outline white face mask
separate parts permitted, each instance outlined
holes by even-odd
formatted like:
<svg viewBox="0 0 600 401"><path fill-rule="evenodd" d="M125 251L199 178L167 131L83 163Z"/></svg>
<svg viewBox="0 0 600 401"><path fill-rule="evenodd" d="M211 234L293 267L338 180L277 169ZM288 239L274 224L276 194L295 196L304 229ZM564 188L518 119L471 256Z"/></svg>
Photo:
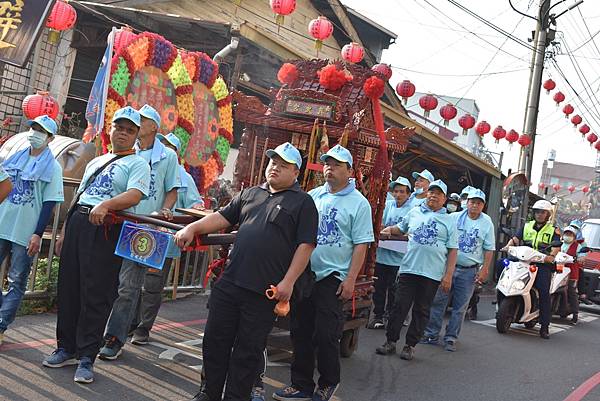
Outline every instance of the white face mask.
<svg viewBox="0 0 600 401"><path fill-rule="evenodd" d="M466 209L468 205L468 200L464 200L462 201L461 202L461 207L464 209Z"/></svg>
<svg viewBox="0 0 600 401"><path fill-rule="evenodd" d="M569 235L567 236L563 236L563 242L567 243L568 244L572 243L574 241L574 237L573 237Z"/></svg>
<svg viewBox="0 0 600 401"><path fill-rule="evenodd" d="M415 194L419 195L423 193L424 192L423 188L415 188Z"/></svg>
<svg viewBox="0 0 600 401"><path fill-rule="evenodd" d="M452 203L446 206L447 210L452 213L452 212L456 212L457 208L457 205Z"/></svg>
<svg viewBox="0 0 600 401"><path fill-rule="evenodd" d="M27 135L27 138L33 149L39 149L44 146L49 136L45 133L37 131L30 129Z"/></svg>

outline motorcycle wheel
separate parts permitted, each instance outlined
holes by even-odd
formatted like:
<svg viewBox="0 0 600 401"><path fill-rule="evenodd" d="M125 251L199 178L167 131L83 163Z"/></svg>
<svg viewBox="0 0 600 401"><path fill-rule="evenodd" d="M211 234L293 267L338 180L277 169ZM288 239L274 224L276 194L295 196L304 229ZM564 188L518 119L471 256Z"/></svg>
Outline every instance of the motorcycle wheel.
<svg viewBox="0 0 600 401"><path fill-rule="evenodd" d="M504 298L498 307L498 311L496 317L496 328L498 332L503 334L508 332L513 321L517 305L517 300L513 298Z"/></svg>

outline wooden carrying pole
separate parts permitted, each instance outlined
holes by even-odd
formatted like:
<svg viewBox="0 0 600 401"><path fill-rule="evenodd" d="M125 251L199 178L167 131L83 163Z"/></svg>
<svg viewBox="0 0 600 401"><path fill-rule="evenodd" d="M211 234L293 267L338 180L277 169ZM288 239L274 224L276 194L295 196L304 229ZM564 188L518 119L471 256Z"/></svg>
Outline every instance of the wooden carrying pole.
<svg viewBox="0 0 600 401"><path fill-rule="evenodd" d="M261 158L260 168L257 174L255 185L260 185L262 181L262 178L264 165L266 154L265 154L268 147L269 139L270 138L266 138L265 141Z"/></svg>

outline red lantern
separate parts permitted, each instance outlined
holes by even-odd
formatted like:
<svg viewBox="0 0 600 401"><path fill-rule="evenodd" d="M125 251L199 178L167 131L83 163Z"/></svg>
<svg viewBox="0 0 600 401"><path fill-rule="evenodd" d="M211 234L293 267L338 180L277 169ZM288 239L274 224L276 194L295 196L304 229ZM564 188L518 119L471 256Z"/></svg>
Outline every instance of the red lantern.
<svg viewBox="0 0 600 401"><path fill-rule="evenodd" d="M582 190L583 193L586 194L590 191L590 187L586 185L586 186L583 187Z"/></svg>
<svg viewBox="0 0 600 401"><path fill-rule="evenodd" d="M583 121L581 116L577 114L571 118L571 122L573 123L574 127L575 127Z"/></svg>
<svg viewBox="0 0 600 401"><path fill-rule="evenodd" d="M435 109L438 105L438 101L436 97L431 94L428 94L423 96L419 99L419 103L420 107L424 109L424 116L429 118L429 114L431 110Z"/></svg>
<svg viewBox="0 0 600 401"><path fill-rule="evenodd" d="M48 94L48 92L39 92L36 94L27 96L23 101L22 106L25 117L30 120L42 115L47 115L53 119L57 118L59 111L59 106L55 99Z"/></svg>
<svg viewBox="0 0 600 401"><path fill-rule="evenodd" d="M296 7L296 0L270 0L270 5L272 10L276 15L276 21L277 25L282 25L284 21L284 17L294 12Z"/></svg>
<svg viewBox="0 0 600 401"><path fill-rule="evenodd" d="M364 55L364 49L357 43L354 42L347 44L342 48L341 53L343 59L349 62L354 63L358 63L363 59Z"/></svg>
<svg viewBox="0 0 600 401"><path fill-rule="evenodd" d="M414 95L416 90L415 85L408 80L404 80L396 86L396 91L398 95L402 98L405 104L406 104L408 98L413 96Z"/></svg>
<svg viewBox="0 0 600 401"><path fill-rule="evenodd" d="M575 190L575 186L571 185L566 189L572 194Z"/></svg>
<svg viewBox="0 0 600 401"><path fill-rule="evenodd" d="M444 120L443 124L446 126L448 125L449 121L455 118L457 114L457 110L454 106L453 104L449 103L439 109L441 110L439 111L440 115Z"/></svg>
<svg viewBox="0 0 600 401"><path fill-rule="evenodd" d="M557 91L553 97L554 102L555 101L557 106L562 102L565 100L565 96L562 92L558 91L558 93Z"/></svg>
<svg viewBox="0 0 600 401"><path fill-rule="evenodd" d="M50 13L46 22L46 26L51 29L49 37L49 40L52 44L57 42L60 34L58 32L71 29L75 25L77 18L77 14L75 8L69 4L64 0L57 0Z"/></svg>
<svg viewBox="0 0 600 401"><path fill-rule="evenodd" d="M483 120L484 121L479 122L476 127L475 129L477 133L478 134L482 137L486 134L490 132L491 128L490 124Z"/></svg>
<svg viewBox="0 0 600 401"><path fill-rule="evenodd" d="M598 136L594 133L589 133L586 138L589 143L590 143L590 147L598 140Z"/></svg>
<svg viewBox="0 0 600 401"><path fill-rule="evenodd" d="M526 134L521 134L518 140L519 146L520 144L523 148L528 146L531 144L532 140L530 136Z"/></svg>
<svg viewBox="0 0 600 401"><path fill-rule="evenodd" d="M519 134L513 129L512 129L506 134L505 139L511 144L515 142L518 141L519 137Z"/></svg>
<svg viewBox="0 0 600 401"><path fill-rule="evenodd" d="M466 135L468 130L474 127L476 121L474 117L468 113L460 117L458 122L460 127L463 128L463 135Z"/></svg>
<svg viewBox="0 0 600 401"><path fill-rule="evenodd" d="M390 65L384 63L380 63L375 65L371 68L371 70L384 76L387 82L391 78L392 74L392 70L390 66Z"/></svg>
<svg viewBox="0 0 600 401"><path fill-rule="evenodd" d="M559 184L553 184L552 187L555 192L557 192L561 189L561 185Z"/></svg>
<svg viewBox="0 0 600 401"><path fill-rule="evenodd" d="M542 190L545 189L545 184L542 182L541 181L538 185L538 188Z"/></svg>
<svg viewBox="0 0 600 401"><path fill-rule="evenodd" d="M570 104L566 104L563 108L563 113L565 114L565 118L568 118L570 114L572 114L574 111L574 107Z"/></svg>
<svg viewBox="0 0 600 401"><path fill-rule="evenodd" d="M496 144L498 144L500 140L501 139L505 138L506 134L506 130L501 126L497 126L494 130L492 135L496 140Z"/></svg>
<svg viewBox="0 0 600 401"><path fill-rule="evenodd" d="M325 16L320 16L316 19L311 20L308 26L308 30L310 35L315 39L315 47L317 51L317 58L318 56L318 52L321 50L323 42L331 36L333 32L333 25Z"/></svg>
<svg viewBox="0 0 600 401"><path fill-rule="evenodd" d="M580 126L579 131L582 135L583 136L584 136L590 132L590 127L586 124L582 124L584 125Z"/></svg>
<svg viewBox="0 0 600 401"><path fill-rule="evenodd" d="M598 141L594 144L594 148L598 151L600 152L600 141Z"/></svg>
<svg viewBox="0 0 600 401"><path fill-rule="evenodd" d="M129 45L137 36L131 29L130 27L126 26L116 30L114 41L114 51L117 55L121 50Z"/></svg>
<svg viewBox="0 0 600 401"><path fill-rule="evenodd" d="M549 94L551 90L552 90L556 87L556 83L551 79L549 79L544 82L543 86L546 91L547 94Z"/></svg>

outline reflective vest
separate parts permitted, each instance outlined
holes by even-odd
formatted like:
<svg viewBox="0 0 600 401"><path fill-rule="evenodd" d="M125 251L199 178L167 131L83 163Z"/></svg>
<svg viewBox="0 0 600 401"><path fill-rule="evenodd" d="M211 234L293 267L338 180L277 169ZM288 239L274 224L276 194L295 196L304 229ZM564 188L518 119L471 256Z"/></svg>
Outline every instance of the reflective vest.
<svg viewBox="0 0 600 401"><path fill-rule="evenodd" d="M536 222L534 221L530 221L524 226L523 237L523 241L531 243L533 248L539 251L540 245L547 246L551 244L553 237L555 233L555 227L551 223L547 223L537 232L534 227Z"/></svg>

